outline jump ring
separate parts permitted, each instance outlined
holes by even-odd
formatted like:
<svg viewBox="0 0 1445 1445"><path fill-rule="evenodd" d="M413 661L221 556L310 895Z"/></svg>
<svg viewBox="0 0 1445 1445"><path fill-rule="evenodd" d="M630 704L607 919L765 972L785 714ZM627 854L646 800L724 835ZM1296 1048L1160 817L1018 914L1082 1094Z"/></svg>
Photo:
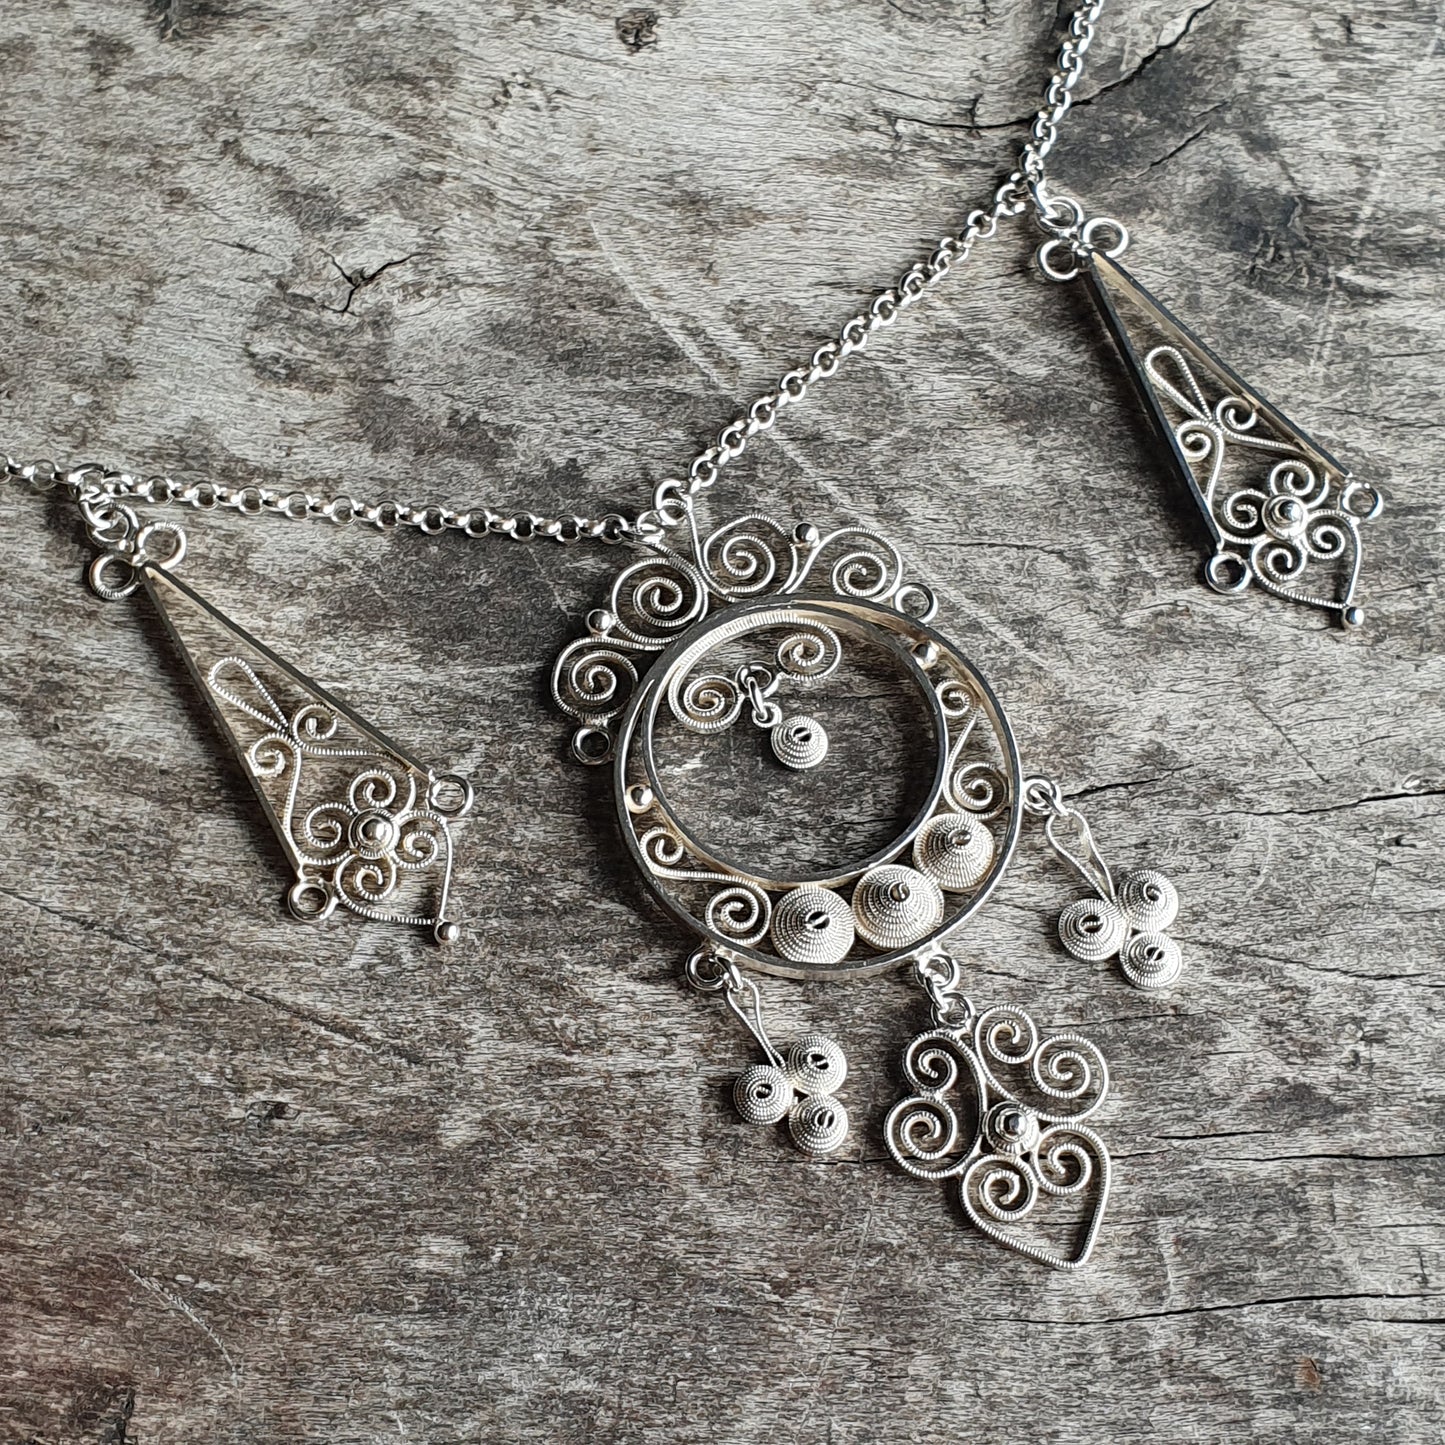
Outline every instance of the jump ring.
<svg viewBox="0 0 1445 1445"><path fill-rule="evenodd" d="M1074 279L1080 274L1075 243L1062 236L1054 236L1044 241L1038 248L1035 254L1036 263L1045 276L1056 282L1066 282ZM1067 266L1060 265L1054 258L1061 249L1071 258Z"/></svg>

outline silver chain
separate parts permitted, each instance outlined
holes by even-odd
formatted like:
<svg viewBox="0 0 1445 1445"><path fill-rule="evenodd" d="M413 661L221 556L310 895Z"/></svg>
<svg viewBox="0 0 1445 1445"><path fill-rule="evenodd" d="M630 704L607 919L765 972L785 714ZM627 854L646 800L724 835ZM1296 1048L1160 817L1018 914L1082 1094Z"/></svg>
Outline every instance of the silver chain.
<svg viewBox="0 0 1445 1445"><path fill-rule="evenodd" d="M165 476L143 477L90 464L66 469L47 459L26 463L4 456L5 473L43 490L61 484L78 500L93 505L105 500L284 516L296 520L324 519L342 525L359 522L384 531L406 526L431 536L451 529L475 538L498 535L522 542L546 538L567 544L593 540L613 544L628 541L653 542L688 518L692 498L715 483L725 465L741 456L752 439L771 428L784 408L802 399L811 387L834 376L848 357L864 350L872 333L889 325L967 260L977 242L993 239L1002 220L1016 218L1030 209L1047 228L1059 225L1062 205L1047 194L1045 161L1058 139L1060 122L1070 108L1105 0L1086 0L1071 14L1042 105L1034 116L1016 168L996 190L989 207L972 210L961 230L942 239L927 257L916 262L841 327L837 337L816 348L807 364L790 370L721 431L692 461L685 480L666 479L655 489L652 506L631 517L623 513L547 516L524 510L504 514L484 505L457 510L439 504L417 505L394 500L366 501L344 493L327 497L303 490L282 491L254 483L236 488L209 481L183 484Z"/></svg>
<svg viewBox="0 0 1445 1445"><path fill-rule="evenodd" d="M546 517L525 510L503 515L485 506L458 510L435 504L420 506L392 500L370 503L347 494L324 496L302 490L283 491L255 484L231 487L208 481L184 484L165 476L142 477L89 463L67 470L48 460L22 463L6 455L4 461L7 474L43 491L61 485L82 505L131 501L157 506L180 505L202 510L228 510L250 515L269 513L297 520L320 518L343 526L357 521L385 531L408 526L430 536L454 529L474 538L500 534L522 542L545 537L569 544L588 539L618 544L634 535L633 524L622 513L609 513L597 518L577 516Z"/></svg>
<svg viewBox="0 0 1445 1445"><path fill-rule="evenodd" d="M748 409L723 428L714 443L693 458L686 481L665 480L656 490L653 509L637 518L640 535L654 525L667 528L680 524L686 516L686 500L715 483L723 466L742 455L750 439L772 427L781 409L803 397L811 385L834 376L846 358L865 349L871 333L891 325L902 310L911 307L967 259L976 243L994 238L1001 220L1020 216L1031 204L1040 221L1050 226L1059 219L1060 206L1047 195L1045 161L1058 139L1059 123L1070 108L1105 0L1087 0L1070 17L1055 66L1047 84L1044 104L1035 115L1015 171L996 189L990 208L971 211L961 231L942 239L927 258L914 263L893 286L876 294L867 307L842 325L837 340L825 342L813 354L808 365L786 372L774 389L757 398Z"/></svg>

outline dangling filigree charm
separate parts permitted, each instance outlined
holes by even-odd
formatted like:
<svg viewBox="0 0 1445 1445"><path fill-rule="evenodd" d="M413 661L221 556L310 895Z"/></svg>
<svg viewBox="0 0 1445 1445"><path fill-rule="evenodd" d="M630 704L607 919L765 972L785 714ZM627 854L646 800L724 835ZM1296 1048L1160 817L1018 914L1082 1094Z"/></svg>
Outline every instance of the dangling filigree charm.
<svg viewBox="0 0 1445 1445"><path fill-rule="evenodd" d="M95 592L112 601L143 588L150 597L251 781L296 875L286 899L295 916L312 922L326 919L339 907L374 920L430 927L438 941L451 941L460 930L449 909L453 847L449 823L468 812L474 799L470 783L457 775L437 775L416 761L314 681L292 667L173 574L185 551L185 533L172 523L140 526L132 510L107 499L81 499L92 537L103 549L88 573Z"/></svg>
<svg viewBox="0 0 1445 1445"><path fill-rule="evenodd" d="M748 1064L735 1080L732 1099L739 1114L748 1123L767 1126L786 1122L794 1145L810 1156L821 1157L836 1151L846 1140L850 1123L846 1109L834 1096L847 1078L847 1061L841 1046L824 1034L810 1033L799 1036L783 1054L774 1046L763 1023L761 997L756 984L741 974L737 966L704 949L689 957L685 972L690 985L704 993L722 992L728 1007L758 1041L768 1062Z"/></svg>
<svg viewBox="0 0 1445 1445"><path fill-rule="evenodd" d="M657 499L660 512L687 526L690 548L676 551L657 540L615 580L606 607L588 615L586 636L567 645L555 664L551 684L558 706L576 722L571 751L582 763L610 763L622 839L660 903L704 943L686 971L693 986L721 993L766 1055L738 1079L733 1096L742 1116L759 1124L786 1121L795 1143L807 1153L828 1153L846 1137L848 1115L834 1093L847 1071L841 1049L824 1037L806 1034L785 1051L773 1047L762 1024L757 988L742 970L815 980L874 973L917 957L984 903L1009 863L1022 817L1022 773L1012 731L987 682L951 642L928 626L937 606L929 589L904 580L901 558L890 542L861 528L786 527L763 515L743 516L707 534L699 529L690 503L665 483ZM778 767L800 774L815 772L840 789L857 784L840 760L850 742L839 707L856 696L857 678L846 673L862 653L893 672L901 696L915 700L927 753L899 832L864 855L796 871L748 866L678 802L679 784L724 758L744 718L760 731Z"/></svg>
<svg viewBox="0 0 1445 1445"><path fill-rule="evenodd" d="M903 1072L916 1093L893 1106L884 1124L890 1154L910 1174L929 1180L957 1179L960 1205L971 1222L993 1240L1040 1263L1064 1270L1080 1269L1089 1261L1105 1214L1111 1181L1111 1158L1101 1137L1083 1123L1104 1101L1110 1084L1105 1059L1090 1041L1075 1033L1042 1033L1024 1010L1004 1004L979 1014L960 991L960 965L950 956L935 956L919 963L915 971L931 998L934 1027L913 1039L903 1054Z"/></svg>
<svg viewBox="0 0 1445 1445"><path fill-rule="evenodd" d="M1051 202L1061 222L1038 250L1039 267L1053 280L1083 278L1171 464L1194 501L1212 549L1204 573L1214 590L1235 594L1254 584L1279 597L1333 611L1348 628L1362 625L1365 611L1354 601L1361 564L1360 525L1378 516L1384 501L1378 489L1354 479L1348 470L1231 368L1152 295L1118 260L1128 243L1127 231L1116 221L1098 216L1084 224L1077 202L1055 197Z"/></svg>
<svg viewBox="0 0 1445 1445"><path fill-rule="evenodd" d="M1123 875L1117 886L1083 815L1067 803L1058 785L1050 779L1036 776L1025 783L1025 805L1031 813L1045 818L1044 832L1053 851L1095 890L1096 898L1079 900L1065 907L1057 923L1061 943L1072 956L1086 962L1100 962L1117 955L1126 978L1137 987L1147 989L1167 987L1177 981L1182 969L1182 951L1167 931L1177 915L1179 900L1176 888L1164 874L1146 868Z"/></svg>

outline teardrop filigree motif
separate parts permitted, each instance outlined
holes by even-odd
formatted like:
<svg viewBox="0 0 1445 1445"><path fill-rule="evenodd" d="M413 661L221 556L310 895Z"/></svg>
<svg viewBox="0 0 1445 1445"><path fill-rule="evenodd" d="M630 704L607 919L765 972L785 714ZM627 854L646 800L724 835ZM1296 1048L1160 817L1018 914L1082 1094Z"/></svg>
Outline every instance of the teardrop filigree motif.
<svg viewBox="0 0 1445 1445"><path fill-rule="evenodd" d="M1254 584L1276 596L1333 612L1349 628L1363 624L1364 612L1355 600L1361 564L1360 526L1378 516L1384 504L1379 489L1362 482L1221 359L1129 273L1113 254L1085 245L1071 274L1082 274L1176 472L1194 497L1214 549L1204 571L1214 590L1235 594Z"/></svg>

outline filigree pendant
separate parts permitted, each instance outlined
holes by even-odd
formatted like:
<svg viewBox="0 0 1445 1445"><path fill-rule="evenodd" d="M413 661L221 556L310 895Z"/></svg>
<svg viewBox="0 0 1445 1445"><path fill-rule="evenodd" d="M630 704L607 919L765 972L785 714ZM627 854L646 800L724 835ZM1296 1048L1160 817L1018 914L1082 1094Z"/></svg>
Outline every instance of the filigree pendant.
<svg viewBox="0 0 1445 1445"><path fill-rule="evenodd" d="M1117 258L1127 246L1127 232L1116 222L1101 216L1047 241L1039 249L1039 265L1055 281L1082 277L1172 467L1195 504L1211 550L1204 572L1209 585L1221 593L1239 593L1253 583L1275 596L1331 611L1349 628L1363 624L1365 610L1355 601L1362 558L1360 526L1379 515L1384 502L1379 490L1354 478L1352 473L1227 364L1136 279Z"/></svg>
<svg viewBox="0 0 1445 1445"><path fill-rule="evenodd" d="M1063 910L1057 924L1059 939L1066 951L1081 961L1098 963L1117 956L1125 976L1136 988L1160 990L1178 981L1184 962L1180 945L1168 932L1178 913L1180 899L1172 880L1154 869L1136 869L1122 876L1116 886L1113 872L1094 839L1092 830L1082 814L1066 802L1056 782L1038 777L1024 784L1027 811L1044 819L1045 838L1053 850L1094 892L1096 897L1074 901Z"/></svg>
<svg viewBox="0 0 1445 1445"><path fill-rule="evenodd" d="M185 552L184 533L171 523L140 527L129 509L111 505L92 534L106 549L91 566L90 579L96 593L113 601L141 589L150 597L251 784L296 876L285 897L292 914L306 921L322 921L339 908L373 920L427 926L440 943L456 939L460 929L449 908L453 858L450 823L470 811L472 786L461 776L434 774L312 679L289 664L174 574Z"/></svg>
<svg viewBox="0 0 1445 1445"><path fill-rule="evenodd" d="M750 1124L782 1124L805 1154L825 1155L846 1143L849 1115L835 1092L850 1072L842 1049L827 1036L805 1030L787 1050L774 1045L764 1024L757 974L814 980L853 978L911 964L933 999L936 1029L910 1048L905 1067L920 1096L890 1115L889 1148L909 1172L961 1179L964 1208L985 1233L1045 1264L1079 1268L1091 1252L1107 1199L1110 1160L1101 1140L1078 1121L1102 1103L1108 1076L1097 1050L1074 1035L1041 1036L1019 1009L994 1010L980 1023L957 991L958 972L944 941L984 904L1011 861L1024 816L1039 818L1053 847L1066 850L1063 821L1088 828L1051 778L1024 779L1012 728L986 678L932 625L937 603L928 588L904 580L900 554L883 538L855 526L828 533L749 514L704 534L690 505L664 487L657 504L689 529L686 550L655 543L615 579L606 606L589 614L587 635L565 646L552 671L555 702L575 723L571 751L580 762L610 767L617 819L627 850L661 906L700 942L684 966L688 984L725 1002L766 1055L740 1073L732 1091L738 1113ZM846 856L801 867L761 861L777 833L797 828L839 837L837 798L884 773L898 723L894 715L860 742L864 698L889 693L910 701L916 728L902 765L911 789L882 819L880 835ZM1081 1213L1081 1243L1053 1242L1056 1219L1036 1238L1019 1229L1040 1198ZM711 815L698 802L698 782L731 769L734 780ZM977 1116L967 1125L948 1093L965 1089ZM1131 915L1162 930L1162 906L1145 918L1129 881ZM928 1115L937 1127L927 1138L913 1116ZM949 1074L939 1050L962 1062ZM1028 1077L1010 1086L1010 1068Z"/></svg>
<svg viewBox="0 0 1445 1445"><path fill-rule="evenodd" d="M569 645L557 659L551 684L558 706L577 721L571 748L581 762L611 765L618 819L629 853L665 910L722 957L763 973L813 980L876 973L918 956L982 905L999 880L1015 846L1022 812L1020 763L1012 731L987 681L950 641L927 625L937 606L928 588L903 581L901 559L890 543L857 527L825 534L809 524L790 529L756 514L735 520L704 537L693 529L690 555L658 547L618 576L606 607L588 616L589 635ZM924 786L900 832L864 856L787 872L736 860L727 840L708 835L675 800L673 785L694 767L683 758L690 739L721 739L750 723L779 765L798 772L830 767L829 721L818 697L849 651L863 648L888 661L896 681L915 698L931 742ZM807 713L794 706L798 697L810 697Z"/></svg>
<svg viewBox="0 0 1445 1445"><path fill-rule="evenodd" d="M689 551L656 545L615 580L606 607L588 615L588 635L563 649L551 679L558 706L576 721L571 751L581 762L610 765L618 820L627 849L661 906L703 943L688 961L687 980L702 992L720 993L769 1059L744 1071L733 1094L741 1114L752 1123L787 1118L797 1147L815 1156L839 1148L847 1137L847 1112L831 1091L846 1071L841 1051L827 1040L831 1071L809 1064L821 1036L809 1032L785 1056L767 1038L757 986L739 970L802 979L829 979L877 973L929 952L988 898L1012 855L1023 814L1020 760L1008 721L985 679L950 641L928 626L937 606L929 589L905 581L898 552L877 535L852 526L826 534L808 523L791 529L763 515L745 515L704 536L688 507ZM812 805L827 807L835 789L852 787L875 762L851 737L841 710L856 701L857 678L844 676L865 653L899 694L912 698L928 760L896 834L853 855L807 867L743 861L726 831L736 809L699 822L686 789L698 774L752 748L787 775L820 778ZM854 745L851 764L838 753L837 740Z"/></svg>

